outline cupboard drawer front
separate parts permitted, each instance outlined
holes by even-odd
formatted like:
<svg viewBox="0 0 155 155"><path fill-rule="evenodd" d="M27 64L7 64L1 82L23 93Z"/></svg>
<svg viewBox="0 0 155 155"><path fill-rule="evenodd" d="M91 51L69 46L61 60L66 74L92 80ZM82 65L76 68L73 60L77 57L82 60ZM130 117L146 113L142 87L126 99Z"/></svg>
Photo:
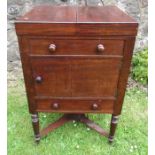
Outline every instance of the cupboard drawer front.
<svg viewBox="0 0 155 155"><path fill-rule="evenodd" d="M82 40L74 39L63 39L45 38L42 38L38 39L31 39L29 40L30 48L30 54L43 55L123 55L123 49L124 41L122 40L117 40L115 39L111 40L105 39L91 40L93 39L88 40L80 39Z"/></svg>
<svg viewBox="0 0 155 155"><path fill-rule="evenodd" d="M36 96L41 96L64 97L115 97L117 92L117 86L121 64L122 63L121 58L109 58L101 57L95 56L97 57L87 56L67 56L69 57L64 56L40 57L33 56L31 59L35 91Z"/></svg>
<svg viewBox="0 0 155 155"><path fill-rule="evenodd" d="M95 112L98 113L102 112L107 113L111 113L113 112L114 100L81 100L61 99L38 99L36 102L36 109L37 111L48 112L56 112L71 113L75 112L74 113L85 112L91 113Z"/></svg>

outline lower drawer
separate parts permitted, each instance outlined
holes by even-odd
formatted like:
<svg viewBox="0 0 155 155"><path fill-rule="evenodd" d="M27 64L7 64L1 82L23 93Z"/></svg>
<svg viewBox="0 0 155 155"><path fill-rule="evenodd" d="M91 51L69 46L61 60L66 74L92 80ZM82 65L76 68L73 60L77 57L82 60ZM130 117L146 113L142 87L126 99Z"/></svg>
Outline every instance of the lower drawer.
<svg viewBox="0 0 155 155"><path fill-rule="evenodd" d="M39 112L54 112L71 113L105 113L113 113L114 100L85 100L73 99L75 100L67 99L39 99L37 100L36 101L36 110Z"/></svg>

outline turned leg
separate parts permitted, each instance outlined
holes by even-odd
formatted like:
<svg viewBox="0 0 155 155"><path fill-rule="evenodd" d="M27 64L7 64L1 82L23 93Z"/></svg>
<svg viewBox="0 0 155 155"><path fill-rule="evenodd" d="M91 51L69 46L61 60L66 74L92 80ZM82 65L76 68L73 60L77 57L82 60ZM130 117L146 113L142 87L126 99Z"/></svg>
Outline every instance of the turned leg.
<svg viewBox="0 0 155 155"><path fill-rule="evenodd" d="M111 123L110 128L109 139L109 143L112 143L114 139L115 132L117 125L119 116L116 116L112 115Z"/></svg>
<svg viewBox="0 0 155 155"><path fill-rule="evenodd" d="M31 114L32 122L34 132L35 140L38 144L40 140L39 124L39 122L38 113L33 113L35 114Z"/></svg>

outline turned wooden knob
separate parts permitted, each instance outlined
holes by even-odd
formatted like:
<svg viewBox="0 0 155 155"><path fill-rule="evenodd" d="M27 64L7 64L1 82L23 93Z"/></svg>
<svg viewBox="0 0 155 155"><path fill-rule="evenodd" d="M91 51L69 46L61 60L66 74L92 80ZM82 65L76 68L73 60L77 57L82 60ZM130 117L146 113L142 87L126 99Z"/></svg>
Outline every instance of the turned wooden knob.
<svg viewBox="0 0 155 155"><path fill-rule="evenodd" d="M92 106L93 111L94 110L97 110L98 108L98 104L94 103Z"/></svg>
<svg viewBox="0 0 155 155"><path fill-rule="evenodd" d="M41 83L43 80L44 79L40 76L37 76L35 79L35 80L37 83Z"/></svg>
<svg viewBox="0 0 155 155"><path fill-rule="evenodd" d="M53 103L53 107L54 109L58 109L59 108L59 104L57 103Z"/></svg>
<svg viewBox="0 0 155 155"><path fill-rule="evenodd" d="M50 44L49 47L49 51L51 52L55 52L56 50L56 45L54 44Z"/></svg>
<svg viewBox="0 0 155 155"><path fill-rule="evenodd" d="M103 52L105 48L104 45L100 44L97 46L98 53L99 52Z"/></svg>

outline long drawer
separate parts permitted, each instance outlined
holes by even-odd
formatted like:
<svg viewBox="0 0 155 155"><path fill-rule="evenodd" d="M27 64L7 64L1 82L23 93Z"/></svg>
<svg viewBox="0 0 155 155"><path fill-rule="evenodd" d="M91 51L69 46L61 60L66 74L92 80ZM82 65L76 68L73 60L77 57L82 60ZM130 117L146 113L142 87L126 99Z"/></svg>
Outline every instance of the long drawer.
<svg viewBox="0 0 155 155"><path fill-rule="evenodd" d="M81 112L94 113L92 112L99 113L103 112L106 113L111 113L113 112L114 100L74 100L60 99L62 100L54 99L40 99L36 100L36 110L39 112L55 112L72 113L83 113Z"/></svg>
<svg viewBox="0 0 155 155"><path fill-rule="evenodd" d="M123 40L109 39L86 39L88 40L82 39L58 39L51 37L47 37L49 38L30 38L29 41L30 50L30 54L37 55L123 55L123 50L124 42Z"/></svg>

